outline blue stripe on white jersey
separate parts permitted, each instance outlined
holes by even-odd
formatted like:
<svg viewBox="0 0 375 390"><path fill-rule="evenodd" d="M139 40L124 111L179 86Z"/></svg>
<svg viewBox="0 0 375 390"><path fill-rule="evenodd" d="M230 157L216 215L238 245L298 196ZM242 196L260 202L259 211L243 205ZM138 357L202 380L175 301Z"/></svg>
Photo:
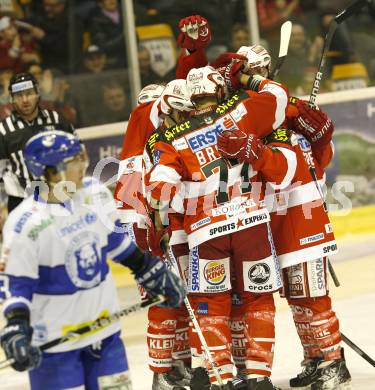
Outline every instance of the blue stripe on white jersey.
<svg viewBox="0 0 375 390"><path fill-rule="evenodd" d="M137 248L122 225L120 220L116 220L115 225L119 230L113 232L108 235L108 245L107 247L108 255L112 260L116 262L120 262L131 255L135 250Z"/></svg>

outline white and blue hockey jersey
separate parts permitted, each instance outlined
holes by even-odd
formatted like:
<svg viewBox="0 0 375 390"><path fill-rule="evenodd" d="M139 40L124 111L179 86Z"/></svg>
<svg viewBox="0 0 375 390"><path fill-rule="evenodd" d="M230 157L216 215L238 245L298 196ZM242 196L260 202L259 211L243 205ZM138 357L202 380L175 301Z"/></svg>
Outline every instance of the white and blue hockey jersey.
<svg viewBox="0 0 375 390"><path fill-rule="evenodd" d="M65 334L100 317L109 315L120 309L115 285L107 261L108 257L115 261L123 259L133 252L136 247L119 225L116 208L112 195L107 188L93 179L87 178L83 189L77 191L71 200L65 204L49 204L29 197L9 215L4 227L4 239L2 258L6 265L5 272L2 276L3 290L7 294L3 309L4 313L18 307L29 307L31 315L31 324L34 329L33 344L40 345ZM75 341L62 344L47 352L60 352L87 346L119 331L120 327L118 322Z"/></svg>

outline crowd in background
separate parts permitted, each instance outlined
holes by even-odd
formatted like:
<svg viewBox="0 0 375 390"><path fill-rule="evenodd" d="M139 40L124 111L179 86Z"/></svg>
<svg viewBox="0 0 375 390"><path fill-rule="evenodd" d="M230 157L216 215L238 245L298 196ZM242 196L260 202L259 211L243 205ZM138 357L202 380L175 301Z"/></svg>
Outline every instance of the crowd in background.
<svg viewBox="0 0 375 390"><path fill-rule="evenodd" d="M61 113L77 127L83 127L127 120L130 112L129 84L121 2L116 0L0 0L0 119L10 113L8 86L10 77L16 72L27 71L33 74L39 81L43 105ZM157 0L134 0L134 7L138 47L138 56L142 86L155 82L161 82L173 79L178 49L176 43L178 21L184 16L198 14L205 16L211 25L213 33L213 39L207 53L210 61L223 51L236 51L240 46L252 44L247 26L245 0ZM300 95L309 94L319 60L327 27L336 13L347 5L349 0L258 0L257 4L262 44L276 57L278 53L280 26L286 19L293 22L292 34L288 55L280 74L280 81L288 85L292 94ZM340 26L334 37L329 54L326 74L328 79L322 90L336 90L373 85L375 78L375 0L371 0L362 11Z"/></svg>

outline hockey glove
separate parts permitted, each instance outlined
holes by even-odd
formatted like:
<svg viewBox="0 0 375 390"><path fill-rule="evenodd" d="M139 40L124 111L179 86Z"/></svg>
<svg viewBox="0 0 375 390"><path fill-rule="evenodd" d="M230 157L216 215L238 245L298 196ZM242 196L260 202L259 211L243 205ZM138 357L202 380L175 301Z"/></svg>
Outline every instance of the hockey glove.
<svg viewBox="0 0 375 390"><path fill-rule="evenodd" d="M236 62L232 62L226 66L217 69L219 73L223 76L225 83L229 92L232 93L237 90L241 87L241 84L240 79L242 74L241 71L243 69L244 65L244 61L234 61Z"/></svg>
<svg viewBox="0 0 375 390"><path fill-rule="evenodd" d="M193 15L188 17L181 19L179 23L179 28L181 32L178 37L178 45L183 48L185 48L191 52L192 52L198 49L202 49L206 48L211 40L211 30L207 20L203 17L199 15Z"/></svg>
<svg viewBox="0 0 375 390"><path fill-rule="evenodd" d="M0 332L0 343L6 355L7 359L14 359L15 361L12 365L13 368L18 371L23 371L32 369L38 367L41 362L42 356L41 350L37 347L31 346L31 339L33 331L29 324L29 320L23 315L21 316L15 315L12 319L8 320L8 325Z"/></svg>
<svg viewBox="0 0 375 390"><path fill-rule="evenodd" d="M307 102L300 99L298 99L296 105L299 114L293 121L293 130L301 134L306 137L308 141L318 146L328 144L332 140L332 136L334 129L333 123L324 112L317 108L311 108Z"/></svg>
<svg viewBox="0 0 375 390"><path fill-rule="evenodd" d="M138 283L145 288L145 289L149 295L154 296L161 294L167 298L167 300L158 306L171 308L172 307L179 307L182 303L186 294L181 279L171 271L167 269L166 265L157 257L152 256L149 252L145 252L143 259L143 266L135 273L135 277Z"/></svg>
<svg viewBox="0 0 375 390"><path fill-rule="evenodd" d="M238 159L240 162L251 163L259 159L263 151L264 146L261 140L253 134L247 134L240 130L236 130L232 131L227 130L222 132L218 136L217 141L217 145L219 153L224 157L230 159Z"/></svg>
<svg viewBox="0 0 375 390"><path fill-rule="evenodd" d="M247 57L236 53L229 52L225 52L221 54L211 63L211 66L215 68L215 69L229 65L232 61L232 60L247 61Z"/></svg>

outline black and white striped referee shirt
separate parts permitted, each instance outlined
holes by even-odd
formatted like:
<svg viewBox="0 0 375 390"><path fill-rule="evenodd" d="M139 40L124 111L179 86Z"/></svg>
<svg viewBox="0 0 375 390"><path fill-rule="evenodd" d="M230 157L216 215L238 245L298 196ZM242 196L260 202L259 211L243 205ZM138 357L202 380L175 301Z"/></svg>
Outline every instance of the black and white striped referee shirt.
<svg viewBox="0 0 375 390"><path fill-rule="evenodd" d="M22 119L19 114L15 111L9 116L0 122L0 176L3 179L6 192L8 195L21 198L25 197L25 189L32 179L29 173L23 157L23 150L25 145L30 138L38 133L43 131L58 130L66 131L70 133L74 133L74 129L72 125L67 122L55 111L43 109L39 109L37 117L30 123Z"/></svg>

